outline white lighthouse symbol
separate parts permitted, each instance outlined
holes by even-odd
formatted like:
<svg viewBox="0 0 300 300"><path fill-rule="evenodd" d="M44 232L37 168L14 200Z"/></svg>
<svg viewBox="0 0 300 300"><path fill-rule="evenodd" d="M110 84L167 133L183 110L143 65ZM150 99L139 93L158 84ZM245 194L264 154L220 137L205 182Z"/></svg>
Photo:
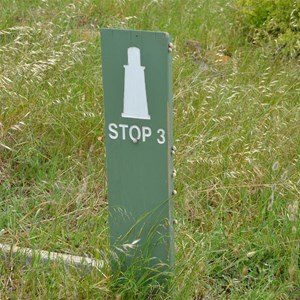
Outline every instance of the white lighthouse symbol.
<svg viewBox="0 0 300 300"><path fill-rule="evenodd" d="M146 94L145 75L144 73L145 67L141 66L140 53L140 49L136 47L129 47L127 51L128 55L128 65L124 65L125 70L124 89L124 102L122 117L128 118L143 119L149 120L150 116L148 110L147 98Z"/></svg>

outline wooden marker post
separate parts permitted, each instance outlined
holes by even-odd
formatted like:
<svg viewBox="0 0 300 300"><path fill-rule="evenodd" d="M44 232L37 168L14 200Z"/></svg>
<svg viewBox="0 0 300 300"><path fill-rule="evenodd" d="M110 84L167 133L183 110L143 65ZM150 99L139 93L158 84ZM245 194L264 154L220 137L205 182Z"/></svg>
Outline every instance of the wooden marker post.
<svg viewBox="0 0 300 300"><path fill-rule="evenodd" d="M112 265L113 271L119 268L124 271L131 267L150 267L158 272L171 271L174 264L173 209L172 196L173 192L173 169L172 156L175 150L173 146L172 133L172 78L171 69L172 49L171 38L167 33L155 32L106 29L102 29L101 33L103 84L104 88L105 120L106 153L107 167L110 240L112 255Z"/></svg>

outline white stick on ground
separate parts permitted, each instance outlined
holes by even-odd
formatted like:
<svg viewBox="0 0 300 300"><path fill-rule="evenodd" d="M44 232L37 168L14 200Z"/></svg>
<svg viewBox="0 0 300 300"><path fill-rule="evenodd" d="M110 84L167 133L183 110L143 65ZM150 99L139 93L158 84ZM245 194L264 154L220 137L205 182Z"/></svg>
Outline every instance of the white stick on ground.
<svg viewBox="0 0 300 300"><path fill-rule="evenodd" d="M34 249L12 246L5 244L0 244L0 251L2 251L5 257L13 255L13 256L18 255L24 255L27 261L31 263L34 258L38 258L41 261L46 263L51 262L62 262L80 268L95 268L102 269L104 266L104 261L85 257L69 255L70 254L65 254L54 252L50 252L42 250L32 250Z"/></svg>

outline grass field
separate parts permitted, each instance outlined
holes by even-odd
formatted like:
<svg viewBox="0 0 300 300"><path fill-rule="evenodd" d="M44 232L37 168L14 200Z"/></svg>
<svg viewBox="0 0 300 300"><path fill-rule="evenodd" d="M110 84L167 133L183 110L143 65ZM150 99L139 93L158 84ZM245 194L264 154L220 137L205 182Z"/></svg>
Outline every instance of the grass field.
<svg viewBox="0 0 300 300"><path fill-rule="evenodd" d="M300 299L300 228L299 223L300 175L300 78L299 60L290 61L269 55L267 48L257 48L248 44L239 25L233 1L185 0L130 1L120 0L52 0L0 0L0 243L98 258L108 263L109 255L103 123L103 102L99 27L169 31L176 47L173 57L174 137L178 149L175 161L177 172L175 206L176 274L174 282L174 299ZM150 288L134 280L131 272L112 277L108 267L85 273L58 263L46 265L35 259L31 265L24 264L25 258L21 256L0 261L0 299L144 299ZM168 299L169 295L161 291L154 299Z"/></svg>

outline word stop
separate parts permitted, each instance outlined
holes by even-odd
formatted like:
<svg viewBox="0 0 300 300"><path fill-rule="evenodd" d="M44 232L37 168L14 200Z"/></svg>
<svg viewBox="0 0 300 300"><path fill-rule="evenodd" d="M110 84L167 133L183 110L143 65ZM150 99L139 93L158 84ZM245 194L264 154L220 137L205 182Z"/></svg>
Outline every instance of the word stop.
<svg viewBox="0 0 300 300"><path fill-rule="evenodd" d="M115 140L119 138L123 140L131 139L134 142L141 141L146 143L147 139L152 137L152 130L150 127L146 126L142 126L140 127L136 125L120 124L110 123L108 126L108 134L109 138ZM163 144L166 142L165 131L164 129L158 129L155 134L156 136L156 140L158 144Z"/></svg>

